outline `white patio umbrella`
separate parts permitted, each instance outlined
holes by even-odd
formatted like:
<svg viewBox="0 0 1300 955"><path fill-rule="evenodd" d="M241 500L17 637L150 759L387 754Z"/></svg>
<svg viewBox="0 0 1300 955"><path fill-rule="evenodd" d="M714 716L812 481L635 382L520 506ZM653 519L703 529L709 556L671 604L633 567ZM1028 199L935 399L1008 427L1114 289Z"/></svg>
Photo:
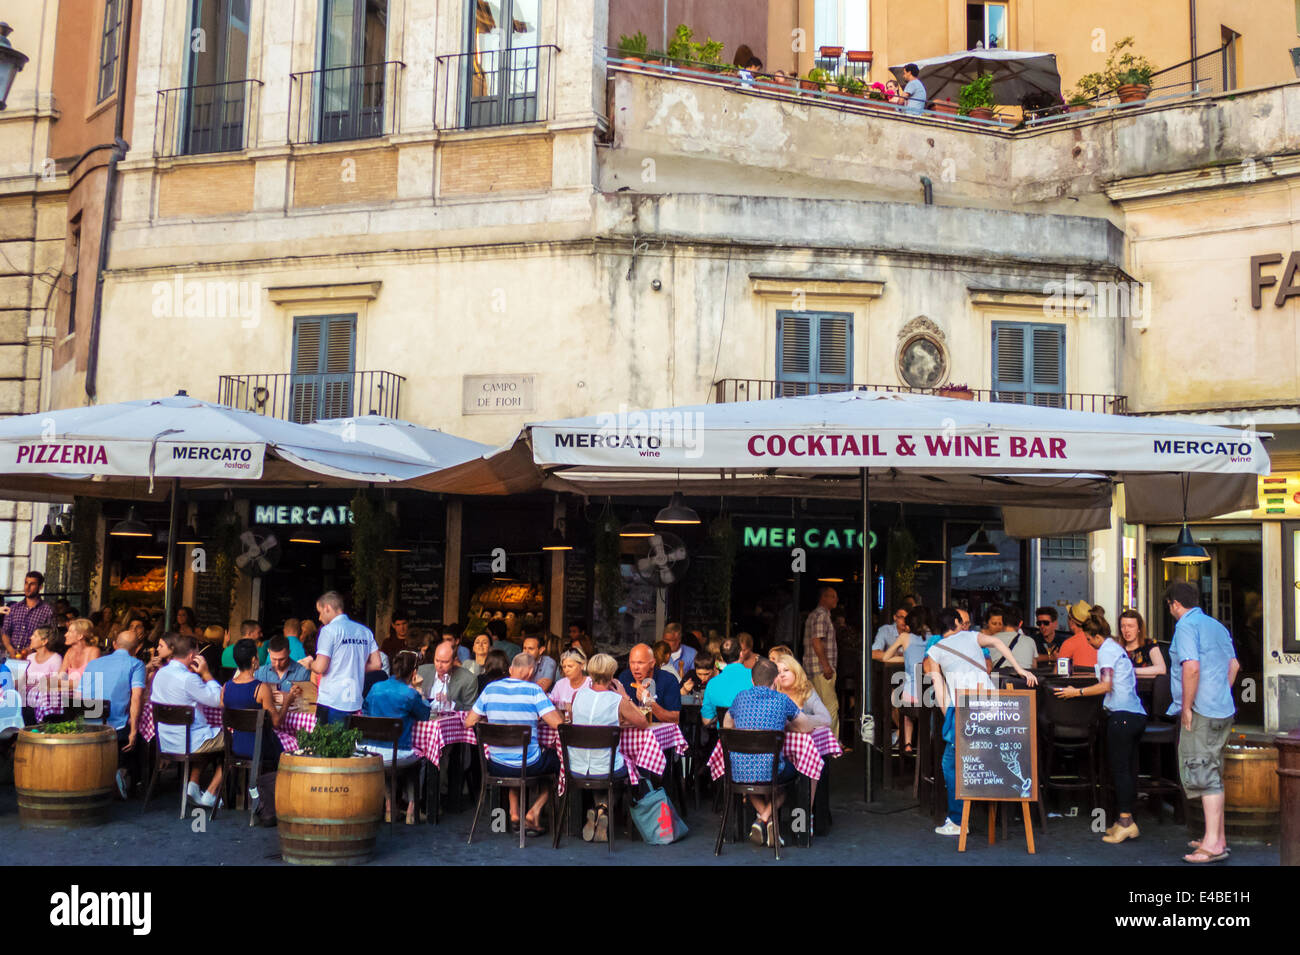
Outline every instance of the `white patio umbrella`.
<svg viewBox="0 0 1300 955"><path fill-rule="evenodd" d="M180 488L224 488L238 482L254 482L262 486L356 486L409 480L434 469L428 460L314 428L198 400L180 392L174 397L67 409L0 420L0 498L64 502L78 495L158 500L171 493L166 579L173 577ZM166 617L171 621L172 595L170 585L165 589Z"/></svg>
<svg viewBox="0 0 1300 955"><path fill-rule="evenodd" d="M957 100L961 87L983 74L993 74L993 94L996 104L1019 105L1026 95L1047 94L1053 97L1053 102L1059 102L1061 94L1061 81L1054 54L1023 51L977 49L957 52L915 61L920 71L919 78L930 101L948 99ZM889 67L901 86L903 82L903 65Z"/></svg>
<svg viewBox="0 0 1300 955"><path fill-rule="evenodd" d="M410 458L426 462L431 468L442 469L481 457L495 449L491 446L453 435L440 430L423 427L407 421L374 414L351 418L327 419L312 423L308 427L322 431L344 440L356 440Z"/></svg>
<svg viewBox="0 0 1300 955"><path fill-rule="evenodd" d="M1126 518L1135 522L1179 520L1202 518L1254 505L1258 476L1270 472L1262 434L1171 419L1087 413L1024 404L964 401L921 394L855 391L814 396L672 408L540 423L529 426L515 444L487 457L424 479L451 491L460 477L480 481L485 474L523 475L522 456L528 453L549 487L557 479L585 493L643 493L680 488L687 494L861 495L863 541L870 539L869 500L873 493L891 500L1000 505L1009 527L1020 520L1020 533L1049 534L1109 527L1112 485L1126 485ZM871 575L864 548L862 581L863 633L868 633ZM861 669L865 698L870 698L869 671L865 651Z"/></svg>

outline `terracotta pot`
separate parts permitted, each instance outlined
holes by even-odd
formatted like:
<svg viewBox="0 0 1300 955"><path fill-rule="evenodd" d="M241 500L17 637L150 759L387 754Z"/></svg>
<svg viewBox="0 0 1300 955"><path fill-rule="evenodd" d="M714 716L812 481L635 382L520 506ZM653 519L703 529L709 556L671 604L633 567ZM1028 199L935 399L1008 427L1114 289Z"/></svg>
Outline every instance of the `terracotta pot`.
<svg viewBox="0 0 1300 955"><path fill-rule="evenodd" d="M845 49L841 46L823 46L819 48L819 53L822 58L831 59L831 58L838 59L843 53Z"/></svg>
<svg viewBox="0 0 1300 955"><path fill-rule="evenodd" d="M1148 97L1151 89L1148 85L1140 84L1124 84L1116 88L1116 93L1120 102L1123 103L1134 102L1144 100Z"/></svg>
<svg viewBox="0 0 1300 955"><path fill-rule="evenodd" d="M958 114L959 108L956 104L948 101L935 101L930 104L930 109L934 112L946 115L954 115Z"/></svg>
<svg viewBox="0 0 1300 955"><path fill-rule="evenodd" d="M957 389L941 388L936 391L937 396L962 400L973 401L975 397L974 392L968 389Z"/></svg>
<svg viewBox="0 0 1300 955"><path fill-rule="evenodd" d="M847 61L851 63L865 63L870 64L873 60L873 51L848 51L847 56Z"/></svg>
<svg viewBox="0 0 1300 955"><path fill-rule="evenodd" d="M1094 108L1089 104L1073 104L1068 106L1068 112L1073 113L1088 111Z"/></svg>
<svg viewBox="0 0 1300 955"><path fill-rule="evenodd" d="M991 120L993 117L993 112L991 108L985 107L977 107L971 109L968 114L972 118L982 120Z"/></svg>
<svg viewBox="0 0 1300 955"><path fill-rule="evenodd" d="M799 83L799 89L807 91L817 91L821 89L821 86L817 83L810 80L800 78Z"/></svg>
<svg viewBox="0 0 1300 955"><path fill-rule="evenodd" d="M645 62L642 58L630 55L624 55L622 58L624 67L631 70L639 70L643 69Z"/></svg>

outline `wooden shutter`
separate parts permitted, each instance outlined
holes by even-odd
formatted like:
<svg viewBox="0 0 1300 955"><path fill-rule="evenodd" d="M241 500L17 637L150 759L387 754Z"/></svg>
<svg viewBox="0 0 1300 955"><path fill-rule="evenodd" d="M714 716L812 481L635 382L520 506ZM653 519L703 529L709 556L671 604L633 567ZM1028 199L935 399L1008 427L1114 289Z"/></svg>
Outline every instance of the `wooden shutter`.
<svg viewBox="0 0 1300 955"><path fill-rule="evenodd" d="M1032 384L1033 404L1046 407L1064 407L1065 378L1064 357L1065 336L1063 326L1051 325L1035 325L1031 331Z"/></svg>
<svg viewBox="0 0 1300 955"><path fill-rule="evenodd" d="M353 368L355 344L355 315L299 317L295 321L291 389L290 420L305 423L324 418L345 417L352 415Z"/></svg>
<svg viewBox="0 0 1300 955"><path fill-rule="evenodd" d="M993 324L993 398L997 401L1031 404L1050 407L1064 407L1065 367L1064 359L1065 337L1064 326L998 322Z"/></svg>
<svg viewBox="0 0 1300 955"><path fill-rule="evenodd" d="M852 315L844 313L784 312L778 314L777 396L781 397L847 390L852 382Z"/></svg>

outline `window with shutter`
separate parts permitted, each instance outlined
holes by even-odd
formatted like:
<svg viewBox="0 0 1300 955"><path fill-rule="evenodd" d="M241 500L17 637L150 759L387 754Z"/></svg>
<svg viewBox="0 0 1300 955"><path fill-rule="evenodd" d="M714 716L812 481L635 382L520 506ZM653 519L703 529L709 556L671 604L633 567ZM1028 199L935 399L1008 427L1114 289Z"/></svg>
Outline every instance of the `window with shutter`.
<svg viewBox="0 0 1300 955"><path fill-rule="evenodd" d="M777 397L783 397L848 390L852 380L852 315L844 313L804 312L778 312Z"/></svg>
<svg viewBox="0 0 1300 955"><path fill-rule="evenodd" d="M308 316L295 319L291 391L290 419L300 424L327 418L350 417L353 413L355 331L356 315Z"/></svg>
<svg viewBox="0 0 1300 955"><path fill-rule="evenodd" d="M1031 404L1044 407L1065 407L1065 329L1059 325L994 322L993 327L993 397L996 401Z"/></svg>

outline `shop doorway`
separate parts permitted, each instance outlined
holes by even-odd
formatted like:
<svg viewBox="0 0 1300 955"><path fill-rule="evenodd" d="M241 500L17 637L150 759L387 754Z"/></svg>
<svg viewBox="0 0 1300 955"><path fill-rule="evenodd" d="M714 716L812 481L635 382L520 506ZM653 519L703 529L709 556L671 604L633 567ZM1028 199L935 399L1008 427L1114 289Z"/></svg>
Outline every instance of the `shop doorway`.
<svg viewBox="0 0 1300 955"><path fill-rule="evenodd" d="M946 521L944 528L944 545L948 560L947 569L946 605L964 608L970 613L972 621L978 623L989 606L1013 604L1025 609L1025 543L1006 535L1000 527L985 523L965 521ZM977 556L966 552L981 528L996 551L997 555Z"/></svg>
<svg viewBox="0 0 1300 955"><path fill-rule="evenodd" d="M1211 560L1198 564L1167 563L1160 559L1164 548L1176 538L1178 527L1151 528L1148 532L1148 558L1152 582L1148 627L1153 637L1166 648L1172 639L1175 622L1163 604L1164 589L1175 580L1186 580L1198 589L1201 609L1223 623L1232 636L1241 670L1234 692L1237 704L1237 722L1263 725L1263 647L1262 552L1260 526L1210 526L1192 527L1193 537L1207 549Z"/></svg>

